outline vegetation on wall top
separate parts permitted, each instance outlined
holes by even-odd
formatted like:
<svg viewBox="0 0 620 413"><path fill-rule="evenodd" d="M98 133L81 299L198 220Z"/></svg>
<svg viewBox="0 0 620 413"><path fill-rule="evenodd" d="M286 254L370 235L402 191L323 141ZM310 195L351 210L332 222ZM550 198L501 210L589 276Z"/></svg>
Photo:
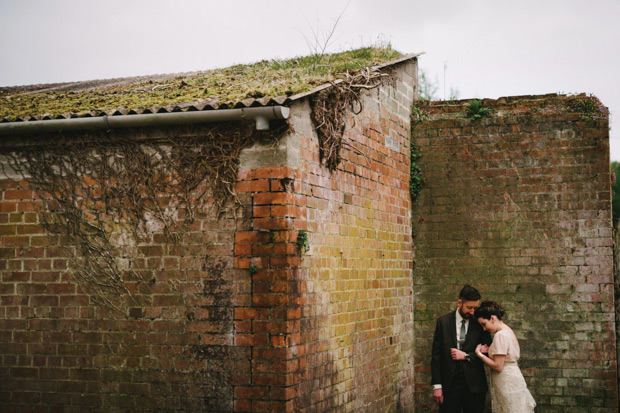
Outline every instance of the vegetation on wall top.
<svg viewBox="0 0 620 413"><path fill-rule="evenodd" d="M589 95L582 93L583 94L572 95L567 98L567 106L569 111L579 113L585 118L592 120L599 119L607 119L609 115L609 111L607 107L605 107L597 97L593 95Z"/></svg>
<svg viewBox="0 0 620 413"><path fill-rule="evenodd" d="M484 107L481 101L476 99L472 99L466 109L465 113L465 117L473 120L485 118L490 116L493 112L492 108Z"/></svg>

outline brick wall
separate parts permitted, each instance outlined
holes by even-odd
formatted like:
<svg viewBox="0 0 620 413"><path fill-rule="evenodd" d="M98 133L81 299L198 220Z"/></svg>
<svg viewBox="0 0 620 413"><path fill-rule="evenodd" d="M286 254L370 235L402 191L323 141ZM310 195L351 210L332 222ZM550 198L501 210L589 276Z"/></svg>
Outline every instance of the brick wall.
<svg viewBox="0 0 620 413"><path fill-rule="evenodd" d="M363 112L350 118L345 134L348 143L342 153L343 162L337 171L329 172L319 161L318 142L310 120L308 99L299 100L291 108L290 124L295 133L288 136L275 151L270 145L253 147L242 156L242 170L238 187L252 197L253 223L250 230L236 234L236 259L238 267L255 266L257 271L252 277L252 301L248 308L236 308L236 344L252 349L252 369L244 387L235 387L236 411L348 411L413 409L413 342L410 207L408 191L409 161L409 118L416 64L412 60L395 72L393 82L363 95ZM297 243L300 232L307 234L307 250Z"/></svg>
<svg viewBox="0 0 620 413"><path fill-rule="evenodd" d="M248 225L242 208L235 217L230 213L218 218L209 202L174 242L165 235L156 221L137 239L127 232L111 235L118 240L115 260L123 269L122 288L100 295L93 293L92 286L74 276L73 265L75 249L65 238L47 234L39 224L40 197L29 188L28 180L0 180L0 404L8 411L24 411L35 406L43 411L147 411L184 409L194 411L231 411L234 397L233 379L249 374L251 355L246 347L235 345L235 306L248 305L250 278L247 268L235 268L234 245L236 231ZM181 220L184 210L180 209L173 214Z"/></svg>
<svg viewBox="0 0 620 413"><path fill-rule="evenodd" d="M235 308L235 347L247 349L251 362L249 373L234 378L235 411L254 412L292 411L295 399L299 396L299 373L303 366L304 351L300 341L300 305L303 295L298 277L300 258L296 242L298 230L305 230L305 199L299 195L300 183L300 171L289 167L266 166L261 168L245 168L240 171L237 190L249 196L252 220L246 229L235 234L235 257L236 267L250 271L251 279L246 291L249 298Z"/></svg>
<svg viewBox="0 0 620 413"><path fill-rule="evenodd" d="M299 99L291 105L291 129L276 142L261 143L242 151L236 188L240 204L219 218L209 200L176 239L167 237L157 220L149 220L136 237L119 226L113 234L116 264L123 269L123 279L105 294L104 301L73 273L75 249L66 239L46 233L39 224L40 194L34 194L27 181L15 176L0 180L0 401L7 410L76 411L244 411L411 410L413 403L413 342L410 203L408 192L409 156L409 113L416 70L415 59L392 68L393 80L363 96L363 112L349 119L342 165L332 174L319 163L317 141L311 124L307 99ZM147 130L134 132L139 139L178 138L179 130ZM175 219L182 220L187 211L161 193L161 203ZM309 249L302 252L297 244L300 231L307 231Z"/></svg>
<svg viewBox="0 0 620 413"><path fill-rule="evenodd" d="M413 356L410 200L408 192L409 170L409 118L416 67L415 62L409 62L404 70L397 72L395 85L387 86L364 94L363 111L349 122L345 135L350 145L343 153L343 162L337 171L331 173L319 164L317 140L308 126L295 125L300 137L302 179L301 192L305 198L310 249L303 257L300 274L304 299L302 307L301 332L306 354L298 407L300 411L412 411Z"/></svg>
<svg viewBox="0 0 620 413"><path fill-rule="evenodd" d="M516 332L522 348L521 368L538 405L537 411L617 411L616 356L615 348L609 153L607 117L589 113L571 97L546 95L484 100L484 106L494 108L494 115L487 119L471 120L462 118L469 101L464 101L420 107L421 113L431 114L431 119L416 125L413 138L421 151L419 162L426 183L413 210L414 239L416 408L419 412L432 409L430 382L430 351L435 319L454 308L460 288L466 283L478 286L484 298L501 302L507 310L506 321Z"/></svg>

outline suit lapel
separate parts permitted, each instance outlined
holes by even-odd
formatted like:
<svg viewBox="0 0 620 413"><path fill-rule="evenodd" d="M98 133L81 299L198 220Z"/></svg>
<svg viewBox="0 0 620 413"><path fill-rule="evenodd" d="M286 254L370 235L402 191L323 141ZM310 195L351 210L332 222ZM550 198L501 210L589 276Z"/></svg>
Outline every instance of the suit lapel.
<svg viewBox="0 0 620 413"><path fill-rule="evenodd" d="M463 347L465 348L472 338L473 337L478 335L476 322L472 319L470 319L465 340Z"/></svg>
<svg viewBox="0 0 620 413"><path fill-rule="evenodd" d="M450 327L449 331L450 330L452 342L454 348L457 348L457 342L456 321L456 314L457 313L453 312L450 317L449 319Z"/></svg>

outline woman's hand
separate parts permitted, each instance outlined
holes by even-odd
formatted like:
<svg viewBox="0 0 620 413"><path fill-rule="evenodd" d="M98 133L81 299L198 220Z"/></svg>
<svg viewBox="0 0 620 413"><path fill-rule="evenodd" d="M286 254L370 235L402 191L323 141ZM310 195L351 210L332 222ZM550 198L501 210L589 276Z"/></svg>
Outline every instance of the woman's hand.
<svg viewBox="0 0 620 413"><path fill-rule="evenodd" d="M491 368L496 371L501 372L503 368L506 357L506 355L494 355L493 358L484 355L483 353L485 350L483 345L478 344L475 351L476 355L486 364ZM485 351L488 352L488 347Z"/></svg>

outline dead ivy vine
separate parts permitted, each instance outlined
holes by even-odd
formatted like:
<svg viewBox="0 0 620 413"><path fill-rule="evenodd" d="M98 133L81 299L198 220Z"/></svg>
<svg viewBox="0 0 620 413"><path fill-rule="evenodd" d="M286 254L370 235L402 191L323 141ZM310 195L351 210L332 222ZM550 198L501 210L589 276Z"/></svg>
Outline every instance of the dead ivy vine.
<svg viewBox="0 0 620 413"><path fill-rule="evenodd" d="M349 111L358 114L363 110L360 97L360 93L364 90L374 89L383 84L386 78L390 78L389 74L384 73L377 69L366 68L352 73L347 72L342 79L332 82L330 86L313 94L310 101L311 109L311 117L319 142L319 153L321 162L332 172L336 170L341 161L341 150L343 146L350 146L354 151L360 152L344 139L344 132Z"/></svg>
<svg viewBox="0 0 620 413"><path fill-rule="evenodd" d="M241 150L265 138L275 139L289 127L283 121L270 131L256 132L253 121L200 127L170 128L156 134L157 138L138 139L129 131L121 131L80 134L63 134L27 139L13 145L3 145L0 152L9 159L9 166L22 177L37 194L41 201L39 220L46 232L58 238L60 246L68 251L73 275L81 286L96 303L118 313L125 314L122 303L139 304L139 298L131 291L138 291L149 283L131 268L137 254L139 241L152 237L154 232L162 232L168 242L177 243L182 242L184 230L195 218L198 211L206 207L215 214L223 213L228 206L238 204L235 188Z"/></svg>

